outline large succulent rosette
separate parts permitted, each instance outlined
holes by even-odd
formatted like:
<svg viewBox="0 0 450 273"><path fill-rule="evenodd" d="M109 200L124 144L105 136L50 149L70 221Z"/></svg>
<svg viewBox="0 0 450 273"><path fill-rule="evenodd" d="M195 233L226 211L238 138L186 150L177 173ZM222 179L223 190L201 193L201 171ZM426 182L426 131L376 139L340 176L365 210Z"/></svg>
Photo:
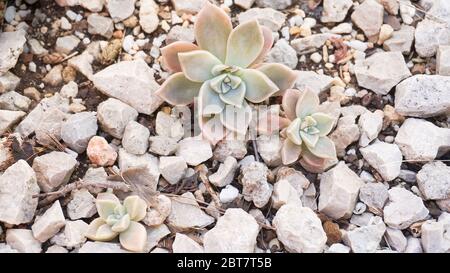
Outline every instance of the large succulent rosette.
<svg viewBox="0 0 450 273"><path fill-rule="evenodd" d="M260 103L276 93L292 87L296 78L296 73L282 64L268 63L261 63L273 44L273 39L271 30L262 26L255 20L247 21L233 29L229 16L221 9L208 2L199 13L194 25L196 44L185 42L175 42L161 49L164 64L173 74L168 78L156 93L172 105L186 105L192 103L197 96L197 106L198 120L203 136L210 140L213 144L231 133L245 135L252 117L252 110L249 103Z"/></svg>

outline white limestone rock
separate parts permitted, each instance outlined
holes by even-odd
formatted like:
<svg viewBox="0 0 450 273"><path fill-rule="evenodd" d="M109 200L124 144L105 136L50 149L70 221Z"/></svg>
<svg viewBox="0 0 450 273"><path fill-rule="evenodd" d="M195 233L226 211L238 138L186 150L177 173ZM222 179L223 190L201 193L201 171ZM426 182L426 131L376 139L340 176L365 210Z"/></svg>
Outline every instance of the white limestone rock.
<svg viewBox="0 0 450 273"><path fill-rule="evenodd" d="M349 0L324 0L323 3L323 10L321 20L322 22L327 23L334 22L332 23L342 22L345 18L349 9L353 6L353 1Z"/></svg>
<svg viewBox="0 0 450 273"><path fill-rule="evenodd" d="M25 112L21 111L0 110L0 135L2 135L13 126L19 122L26 114Z"/></svg>
<svg viewBox="0 0 450 273"><path fill-rule="evenodd" d="M38 183L42 191L47 192L53 191L62 185L65 185L69 180L75 168L78 163L76 159L71 155L63 152L54 151L49 153L35 158L33 162L33 168L36 173Z"/></svg>
<svg viewBox="0 0 450 273"><path fill-rule="evenodd" d="M422 168L417 174L417 184L425 200L433 200L446 199L450 198L450 167L443 163L444 162L436 161L425 164Z"/></svg>
<svg viewBox="0 0 450 273"><path fill-rule="evenodd" d="M273 135L261 135L257 137L257 141L258 151L265 163L270 167L277 166L281 165L281 154L282 142L277 132Z"/></svg>
<svg viewBox="0 0 450 273"><path fill-rule="evenodd" d="M52 238L50 241L55 244L69 249L75 248L79 248L81 246L85 243L87 239L85 236L89 226L87 223L82 220L70 221L69 220L65 222L64 229Z"/></svg>
<svg viewBox="0 0 450 273"><path fill-rule="evenodd" d="M110 98L98 105L97 110L97 116L101 129L116 138L122 139L126 127L130 121L136 120L138 116L138 112L132 107L116 99Z"/></svg>
<svg viewBox="0 0 450 273"><path fill-rule="evenodd" d="M319 211L334 219L346 218L350 217L356 204L360 188L364 183L359 176L350 169L345 163L341 161L333 168L322 174L320 182Z"/></svg>
<svg viewBox="0 0 450 273"><path fill-rule="evenodd" d="M14 90L18 85L20 81L20 78L8 71L2 75L0 73L0 94L2 94L2 93Z"/></svg>
<svg viewBox="0 0 450 273"><path fill-rule="evenodd" d="M256 238L259 231L259 227L254 217L243 210L239 208L230 208L226 210L224 215L219 218L214 228L211 229L205 233L203 240L205 253L222 253L226 252L231 253L253 253L256 245Z"/></svg>
<svg viewBox="0 0 450 273"><path fill-rule="evenodd" d="M395 95L395 111L404 116L408 116L425 118L443 114L450 113L450 90L447 88L450 84L450 77L437 75L416 75L409 78L397 85Z"/></svg>
<svg viewBox="0 0 450 273"><path fill-rule="evenodd" d="M274 184L274 188L272 196L272 207L276 209L278 209L282 206L286 204L296 204L300 206L302 206L302 201L301 203L300 197L296 189L292 186L288 180L283 179L278 181Z"/></svg>
<svg viewBox="0 0 450 273"><path fill-rule="evenodd" d="M411 192L405 189L396 187L389 190L389 200L384 208L383 212L384 216L384 220L387 225L392 228L399 229L404 229L408 227L412 224L426 218L428 214L428 209L424 205L422 199Z"/></svg>
<svg viewBox="0 0 450 273"><path fill-rule="evenodd" d="M148 148L148 142L150 135L150 131L144 126L133 120L132 120L125 127L122 139L122 146L130 153L140 155L145 154Z"/></svg>
<svg viewBox="0 0 450 273"><path fill-rule="evenodd" d="M313 52L320 48L325 44L327 40L329 40L333 38L340 38L341 36L336 34L328 33L322 33L318 34L314 34L310 36L295 39L291 41L291 45L297 52L300 55Z"/></svg>
<svg viewBox="0 0 450 273"><path fill-rule="evenodd" d="M15 66L20 55L23 51L24 44L27 42L25 36L26 32L22 30L19 30L14 32L4 32L0 33L0 76L7 72L7 71Z"/></svg>
<svg viewBox="0 0 450 273"><path fill-rule="evenodd" d="M272 185L268 183L267 178L268 173L269 175L269 170L265 164L258 162L252 162L247 165L242 167L241 168L241 177L240 181L243 186L243 191L244 199L248 201L252 201L257 208L261 208L265 206L268 202L272 194L273 189Z"/></svg>
<svg viewBox="0 0 450 273"><path fill-rule="evenodd" d="M284 246L289 252L300 253L318 253L324 250L327 239L326 233L323 229L320 219L318 217L310 208L302 207L298 204L287 204L281 207L277 212L273 220L273 225L276 229L277 236Z"/></svg>
<svg viewBox="0 0 450 273"><path fill-rule="evenodd" d="M162 104L163 100L159 97L153 94L159 87L159 85L154 79L153 75L154 71L147 65L145 61L140 59L132 61L123 61L109 66L95 74L92 78L95 87L108 96L118 99L134 108L140 113L150 115Z"/></svg>
<svg viewBox="0 0 450 273"><path fill-rule="evenodd" d="M40 253L42 250L41 243L33 237L32 231L28 229L8 229L6 233L6 243L12 248L16 250L20 253Z"/></svg>
<svg viewBox="0 0 450 273"><path fill-rule="evenodd" d="M223 164L220 164L219 169L213 174L209 176L209 181L213 184L218 187L223 187L229 184L233 181L235 174L236 171L238 167L237 161L234 157L228 156L224 162Z"/></svg>
<svg viewBox="0 0 450 273"><path fill-rule="evenodd" d="M159 22L158 14L159 8L159 7L155 2L154 0L141 0L140 4L139 17L139 23L142 28L143 31L149 34L153 32L157 29Z"/></svg>
<svg viewBox="0 0 450 273"><path fill-rule="evenodd" d="M383 111L379 110L375 110L374 112L367 111L360 116L358 123L361 133L359 143L360 146L365 147L372 141L377 138L382 128L384 115Z"/></svg>
<svg viewBox="0 0 450 273"><path fill-rule="evenodd" d="M89 218L93 216L97 213L95 202L95 197L86 189L80 189L78 190L72 191L71 195L71 199L67 205L66 210L67 208L67 214L71 220L75 220L85 218Z"/></svg>
<svg viewBox="0 0 450 273"><path fill-rule="evenodd" d="M113 19L112 21L109 17L105 17L94 13L90 14L87 18L88 26L88 32L91 34L96 35L100 35L106 38L106 39L110 39L111 38L113 34L114 28Z"/></svg>
<svg viewBox="0 0 450 273"><path fill-rule="evenodd" d="M29 166L27 162L23 160L19 160L8 168L0 177L0 221L13 225L18 225L24 223L28 223L33 219L38 203L38 198L32 196L39 194L40 190L37 182L36 175L33 169Z"/></svg>
<svg viewBox="0 0 450 273"><path fill-rule="evenodd" d="M360 60L356 61L354 69L358 82L359 86L369 89L380 95L387 95L391 89L404 79L410 77L411 73L408 68L401 52L379 52L364 60Z"/></svg>
<svg viewBox="0 0 450 273"><path fill-rule="evenodd" d="M382 238L386 230L386 226L383 221L380 217L377 216L372 218L372 219L368 225L353 229L345 232L342 239L346 245L350 247L353 253L372 253L376 252Z"/></svg>
<svg viewBox="0 0 450 273"><path fill-rule="evenodd" d="M397 145L379 141L376 141L375 143L368 146L360 149L360 151L364 158L372 167L376 169L383 179L387 181L391 181L399 176L402 162L402 154L400 150Z"/></svg>
<svg viewBox="0 0 450 273"><path fill-rule="evenodd" d="M179 182L185 175L188 167L187 166L186 162L183 157L177 156L161 156L160 159L159 167L161 174L167 181L168 182L173 185Z"/></svg>
<svg viewBox="0 0 450 273"><path fill-rule="evenodd" d="M283 13L278 11L271 8L253 8L241 13L237 16L240 24L252 20L256 19L261 25L267 27L273 31L278 31L283 25L286 19L286 15Z"/></svg>
<svg viewBox="0 0 450 273"><path fill-rule="evenodd" d="M437 49L436 64L436 73L439 75L446 76L450 76L450 46L439 46L438 51Z"/></svg>
<svg viewBox="0 0 450 273"><path fill-rule="evenodd" d="M183 230L194 228L203 228L213 223L214 223L215 219L204 212L199 206L195 199L194 195L190 192L186 192L180 196L170 198L172 202L172 207L171 212L167 219L167 223L171 226L178 229Z"/></svg>
<svg viewBox="0 0 450 273"><path fill-rule="evenodd" d="M60 204L58 200L53 203L53 204L50 208L46 210L44 214L36 218L35 222L31 227L33 234L34 238L43 243L54 236L65 224L65 220L63 212Z"/></svg>
<svg viewBox="0 0 450 273"><path fill-rule="evenodd" d="M137 0L107 0L106 3L106 7L111 17L115 23L122 21L127 18L131 16L133 14L135 7L135 1Z"/></svg>
<svg viewBox="0 0 450 273"><path fill-rule="evenodd" d="M412 46L414 39L415 28L411 26L403 24L399 30L393 32L392 37L384 42L383 44L383 48L387 51L397 51L401 52L406 55L410 54Z"/></svg>
<svg viewBox="0 0 450 273"><path fill-rule="evenodd" d="M370 38L374 37L378 38L377 36L380 30L383 21L384 7L375 0L367 0L355 8L351 16L352 21L363 31L366 37Z"/></svg>
<svg viewBox="0 0 450 273"><path fill-rule="evenodd" d="M406 160L410 160L427 161L435 159L437 156L450 150L450 129L438 127L432 123L422 119L408 118L401 126L395 138L395 142L399 147Z"/></svg>
<svg viewBox="0 0 450 273"><path fill-rule="evenodd" d="M190 138L185 138L178 143L178 148L176 154L184 158L187 163L192 166L196 166L209 159L212 157L212 150L209 142L205 140L192 137L188 137Z"/></svg>
<svg viewBox="0 0 450 273"><path fill-rule="evenodd" d="M172 245L172 249L173 253L203 253L204 251L203 247L198 243L189 237L181 233L176 233L175 238Z"/></svg>
<svg viewBox="0 0 450 273"><path fill-rule="evenodd" d="M72 115L63 122L61 126L61 137L65 144L67 144L70 148L78 153L83 153L86 149L90 138L96 135L98 129L96 113L94 112L81 112Z"/></svg>
<svg viewBox="0 0 450 273"><path fill-rule="evenodd" d="M381 183L365 183L365 184L361 186L359 194L359 199L363 202L369 207L377 209L381 211L383 208L388 198L388 186L385 185Z"/></svg>

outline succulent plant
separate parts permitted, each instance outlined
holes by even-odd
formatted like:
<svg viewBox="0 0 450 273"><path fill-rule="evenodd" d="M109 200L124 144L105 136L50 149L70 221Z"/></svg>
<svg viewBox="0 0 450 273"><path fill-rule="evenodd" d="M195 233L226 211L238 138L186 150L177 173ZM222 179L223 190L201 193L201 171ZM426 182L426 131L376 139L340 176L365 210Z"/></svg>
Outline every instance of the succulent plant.
<svg viewBox="0 0 450 273"><path fill-rule="evenodd" d="M247 21L233 29L229 16L221 9L207 2L198 15L194 27L197 45L185 42L174 42L161 49L164 64L173 74L165 81L156 93L170 104L177 105L186 105L191 103L198 97L197 109L199 125L202 130L202 135L214 143L221 139L231 132L245 135L252 116L251 108L248 102L255 103L260 103L275 94L292 87L296 78L296 73L282 64L268 63L261 63L273 44L273 39L271 30L261 25L255 20Z"/></svg>
<svg viewBox="0 0 450 273"><path fill-rule="evenodd" d="M282 105L286 116L290 121L289 125L280 133L285 139L281 151L282 160L285 165L293 163L301 157L301 161L302 165L307 165L309 169L320 169L325 165L327 160L332 160L336 159L336 149L333 141L327 137L333 127L335 119L330 115L317 111L320 103L318 96L310 90L302 91L290 89L285 92L282 102Z"/></svg>
<svg viewBox="0 0 450 273"><path fill-rule="evenodd" d="M119 236L120 243L125 249L136 252L143 252L147 239L147 233L145 227L139 223L145 216L147 211L147 205L144 200L137 196L127 196L124 200L122 205L120 201L115 195L109 192L97 194L96 205L99 218L94 219L90 224L86 233L86 237L95 241L109 241Z"/></svg>

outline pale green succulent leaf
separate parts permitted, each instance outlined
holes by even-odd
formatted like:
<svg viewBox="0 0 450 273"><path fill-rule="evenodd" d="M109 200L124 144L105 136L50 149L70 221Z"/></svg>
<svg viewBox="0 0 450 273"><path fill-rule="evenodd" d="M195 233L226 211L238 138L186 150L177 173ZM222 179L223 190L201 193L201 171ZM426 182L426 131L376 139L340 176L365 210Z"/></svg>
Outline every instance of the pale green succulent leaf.
<svg viewBox="0 0 450 273"><path fill-rule="evenodd" d="M269 63L265 64L261 64L257 69L265 74L272 82L276 84L276 85L280 91L284 91L293 87L296 81L298 74L285 65L277 63Z"/></svg>
<svg viewBox="0 0 450 273"><path fill-rule="evenodd" d="M245 69L241 71L241 77L246 87L246 91L245 98L253 103L261 103L272 95L279 90L277 86L263 73L257 70L253 69Z"/></svg>
<svg viewBox="0 0 450 273"><path fill-rule="evenodd" d="M318 112L311 115L311 116L317 123L317 125L315 126L319 131L319 136L323 137L324 136L328 135L331 131L333 127L334 122L334 118L327 114Z"/></svg>
<svg viewBox="0 0 450 273"><path fill-rule="evenodd" d="M300 131L300 134L304 143L309 147L314 147L317 143L319 139L319 135L317 134L309 134L303 131Z"/></svg>
<svg viewBox="0 0 450 273"><path fill-rule="evenodd" d="M297 118L298 119L293 120L289 126L287 127L285 132L287 137L296 145L301 145L302 143L302 139L300 133L301 119Z"/></svg>
<svg viewBox="0 0 450 273"><path fill-rule="evenodd" d="M320 158L329 159L335 159L336 157L336 152L335 145L332 140L327 137L320 137L314 147L310 147L308 146L309 151L314 155Z"/></svg>
<svg viewBox="0 0 450 273"><path fill-rule="evenodd" d="M114 213L116 206L120 205L120 202L119 204L113 200L103 199L97 199L96 202L97 211L101 219L106 220L110 215L114 214Z"/></svg>
<svg viewBox="0 0 450 273"><path fill-rule="evenodd" d="M241 108L245 97L246 88L245 84L240 84L237 89L231 90L228 92L224 94L220 94L219 96L222 101L227 104L236 106L237 107Z"/></svg>
<svg viewBox="0 0 450 273"><path fill-rule="evenodd" d="M189 104L193 102L195 97L197 97L202 83L193 82L187 79L181 71L170 76L161 86L155 93L157 95L169 103L173 105L185 105Z"/></svg>
<svg viewBox="0 0 450 273"><path fill-rule="evenodd" d="M209 51L222 61L225 61L227 46L227 42L232 29L231 21L228 15L220 8L206 1L206 4L198 14L194 25L194 29L196 41L201 49Z"/></svg>
<svg viewBox="0 0 450 273"><path fill-rule="evenodd" d="M204 50L196 50L194 51L186 52L178 54L179 59L182 70L186 78L194 82L203 82L208 80L214 77L212 73L212 69L217 65L221 64L221 61L219 59L209 52Z"/></svg>
<svg viewBox="0 0 450 273"><path fill-rule="evenodd" d="M300 155L302 152L302 146L294 143L288 138L286 138L283 143L281 151L281 156L283 164L286 165L293 163L298 160Z"/></svg>
<svg viewBox="0 0 450 273"><path fill-rule="evenodd" d="M264 39L263 34L258 22L256 20L252 20L241 24L236 27L230 34L227 44L227 52L226 57L225 64L237 66L242 68L246 68L254 62L262 51L264 44Z"/></svg>
<svg viewBox="0 0 450 273"><path fill-rule="evenodd" d="M144 251L146 243L147 243L147 233L145 227L141 224L137 222L133 221L131 221L129 225L128 229L123 232L120 233L119 238L120 244L126 249L130 251L136 252L140 252Z"/></svg>
<svg viewBox="0 0 450 273"><path fill-rule="evenodd" d="M238 108L231 105L227 105L221 113L220 115L221 121L225 128L231 131L241 134L245 135L246 133L252 117L252 109L244 99L242 107Z"/></svg>
<svg viewBox="0 0 450 273"><path fill-rule="evenodd" d="M221 100L219 96L210 86L210 81L204 82L200 89L198 101L199 113L202 116L208 116L220 113L224 109L225 105L223 101Z"/></svg>
<svg viewBox="0 0 450 273"><path fill-rule="evenodd" d="M221 94L222 92L222 84L225 77L227 77L227 75L226 74L222 74L218 76L217 76L209 81L210 82L210 86L216 93Z"/></svg>
<svg viewBox="0 0 450 273"><path fill-rule="evenodd" d="M138 196L134 195L133 196L129 196L125 198L123 203L131 220L136 221L140 221L145 218L147 211L147 205L145 201Z"/></svg>
<svg viewBox="0 0 450 273"><path fill-rule="evenodd" d="M264 59L272 47L274 42L274 38L271 29L265 26L260 26L261 29L263 34L264 42L263 47L260 53L250 66L251 67L256 65L264 61Z"/></svg>
<svg viewBox="0 0 450 273"><path fill-rule="evenodd" d="M124 231L129 227L130 223L130 215L128 214L126 214L120 218L115 224L111 226L111 230L114 232L115 232L119 233Z"/></svg>
<svg viewBox="0 0 450 273"><path fill-rule="evenodd" d="M108 241L113 239L119 234L113 231L112 231L110 225L106 224L104 220L100 218L96 218L91 222L86 231L85 236L90 239L96 241Z"/></svg>
<svg viewBox="0 0 450 273"><path fill-rule="evenodd" d="M299 98L296 105L296 113L297 117L303 118L312 114L316 112L318 107L320 103L318 96L312 91L308 89L304 90L306 91L302 91L302 93Z"/></svg>

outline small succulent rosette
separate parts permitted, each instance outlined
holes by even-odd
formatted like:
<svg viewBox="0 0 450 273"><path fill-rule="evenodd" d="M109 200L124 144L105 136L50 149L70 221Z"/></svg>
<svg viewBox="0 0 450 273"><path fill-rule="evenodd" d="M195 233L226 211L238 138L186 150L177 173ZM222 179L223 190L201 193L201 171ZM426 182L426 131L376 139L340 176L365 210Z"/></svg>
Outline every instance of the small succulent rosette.
<svg viewBox="0 0 450 273"><path fill-rule="evenodd" d="M173 74L167 79L156 93L171 105L186 105L193 102L194 98L198 98L197 105L198 123L203 135L214 144L231 133L245 135L252 117L252 111L249 103L260 103L272 96L292 87L298 74L282 64L268 63L261 63L273 44L273 39L271 30L259 24L256 20L247 21L233 29L229 16L221 9L208 2L199 13L194 25L195 36L197 45L185 42L175 42L161 49L164 64Z"/></svg>
<svg viewBox="0 0 450 273"><path fill-rule="evenodd" d="M147 233L145 227L139 223L146 215L147 211L147 205L144 200L137 196L127 196L124 200L122 205L120 201L115 195L109 192L97 194L96 205L99 218L94 219L90 224L86 233L86 237L95 241L109 241L119 236L119 241L122 247L130 251L139 252L143 252L147 241Z"/></svg>
<svg viewBox="0 0 450 273"><path fill-rule="evenodd" d="M290 124L282 130L281 135L285 138L281 151L282 163L286 165L296 162L301 156L300 162L303 167L309 171L314 172L320 172L337 161L335 145L333 141L327 136L333 128L335 119L329 115L318 111L320 103L318 96L310 90L302 91L290 89L285 92L282 102L282 106L284 110L286 117L290 120Z"/></svg>

